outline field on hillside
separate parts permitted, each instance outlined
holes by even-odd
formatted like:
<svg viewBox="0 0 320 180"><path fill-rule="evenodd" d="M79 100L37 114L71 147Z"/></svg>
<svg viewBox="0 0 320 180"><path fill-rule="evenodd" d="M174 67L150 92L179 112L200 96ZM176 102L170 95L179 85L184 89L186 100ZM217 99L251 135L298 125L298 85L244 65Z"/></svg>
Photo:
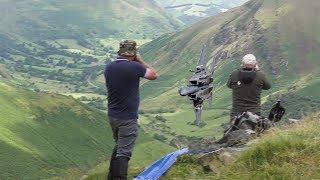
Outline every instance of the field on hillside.
<svg viewBox="0 0 320 180"><path fill-rule="evenodd" d="M206 125L199 127L194 124L195 119L193 111L180 111L173 113L165 113L149 114L145 114L141 115L141 122L144 126L147 131L152 134L158 133L173 138L178 135L188 136L203 137L220 137L222 128L220 126L227 121L226 111L222 110L203 110L202 122ZM158 131L153 131L156 129Z"/></svg>

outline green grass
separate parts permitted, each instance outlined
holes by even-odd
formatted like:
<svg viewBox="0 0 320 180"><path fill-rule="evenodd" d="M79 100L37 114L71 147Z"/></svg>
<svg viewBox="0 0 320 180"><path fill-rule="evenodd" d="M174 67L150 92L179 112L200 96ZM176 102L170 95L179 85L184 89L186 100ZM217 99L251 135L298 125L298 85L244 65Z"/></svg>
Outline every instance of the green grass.
<svg viewBox="0 0 320 180"><path fill-rule="evenodd" d="M71 176L67 173L74 173L78 175L84 174L88 169L96 165L99 161L104 160L109 158L110 153L113 142L111 134L111 130L106 120L105 114L90 108L76 101L72 98L55 94L39 93L35 93L31 91L19 89L0 82L1 90L0 101L2 105L0 111L1 117L0 130L1 128L0 143L1 158L0 169L0 179L19 179L23 178L32 179L46 179L54 177ZM72 169L72 172L67 171Z"/></svg>
<svg viewBox="0 0 320 180"><path fill-rule="evenodd" d="M69 95L75 98L76 99L81 98L83 96L89 98L100 98L105 99L108 97L104 95L100 95L93 93L67 93L63 95L69 96Z"/></svg>
<svg viewBox="0 0 320 180"><path fill-rule="evenodd" d="M85 1L78 1L70 0L64 3L57 3L52 6L59 9L59 11L51 11L45 10L45 18L40 18L40 20L44 20L52 22L59 28L67 28L76 33L96 34L101 35L104 37L117 35L122 38L125 36L141 36L145 33L139 31L143 28L149 29L145 32L146 37L151 37L154 35L161 34L165 32L174 30L175 26L181 26L178 21L168 15L161 9L154 4L147 1L141 1L137 2L131 1L119 1L118 3L110 2L100 2L94 6L90 5ZM158 24L146 21L145 16L149 17L150 12L154 13L153 16L158 20ZM33 5L36 7L40 4L33 1ZM131 25L130 31L127 27ZM33 8L29 6L23 8ZM137 30L141 34L136 34ZM139 8L143 5L144 9ZM43 5L49 5L47 2ZM130 16L131 14L135 14L135 16ZM157 28L159 25L163 28ZM118 29L123 29L123 32L122 32ZM78 4L74 5L75 1ZM67 38L59 38L62 39L69 39ZM65 37L66 35L62 36L60 37Z"/></svg>
<svg viewBox="0 0 320 180"><path fill-rule="evenodd" d="M108 160L110 157L110 153L114 145L111 130L107 121L106 114L90 108L70 97L49 93L37 93L27 90L20 89L6 83L0 81L0 101L2 105L0 112L1 116L0 131L1 129L0 142L1 161L0 166L0 179L18 179L22 178L33 179L44 179L55 178L60 179L79 178L88 172L88 170L94 167L88 174L94 177L98 175L99 178L104 177L108 168ZM154 139L142 129L139 130L139 136L130 164L130 177L136 175L148 165L162 156L175 150L174 148L164 143ZM97 97L93 94L87 97Z"/></svg>
<svg viewBox="0 0 320 180"><path fill-rule="evenodd" d="M262 69L267 73L268 78L272 80L272 89L263 94L266 109L270 109L272 103L279 98L283 99L287 112L286 117L298 117L302 114L319 110L319 64L319 34L320 26L317 19L319 2L310 0L301 2L297 0L291 1L286 0L276 1L259 0L250 2L244 6L215 17L206 19L185 30L175 34L168 34L141 47L141 51L145 60L155 65L160 75L159 80L150 82L143 81L141 89L141 110L145 111L174 110L174 113L158 113L168 120L163 124L177 135L196 136L219 136L219 126L228 120L228 114L231 104L231 91L224 86L231 71L239 66L241 57L248 52L256 54ZM36 1L27 6L32 12L40 14L21 14L21 16L32 17L30 24L20 24L26 27L22 34L10 31L9 35L15 34L16 40L31 43L30 49L35 48L38 53L43 47L36 45L35 41L40 33L44 32L40 39L64 39L61 43L69 45L76 52L82 52L72 36L88 39L96 46L96 40L108 47L118 48L116 44L116 39L129 38L143 39L144 34L147 39L155 37L163 30L167 32L173 30L172 26L180 26L166 16L162 16L157 19L164 23L171 23L170 28L154 19L145 19L141 22L140 16L126 19L128 13L133 11L118 11L124 1L119 1L113 12L107 13L126 12L111 22L119 29L126 29L122 32L115 32L112 38L106 39L104 35L113 32L103 26L110 23L110 19L106 19L104 8L113 6L100 6L92 12L85 1L77 1L76 6L71 6L72 2L57 3L54 7L49 7L50 13L41 16L42 11L32 11L33 8L41 8L37 6L31 7ZM38 98L29 91L20 92L16 94L6 94L0 95L6 109L1 111L8 119L3 121L6 129L17 128L13 125L22 126L18 131L28 127L44 129L50 124L57 129L64 119L73 122L78 118L90 117L92 115L81 117L77 114L71 114L75 111L72 105L68 104L71 109L71 113L47 105L58 100L56 96L49 98L46 93L41 94L44 98ZM220 60L215 76L213 110L204 110L203 119L207 125L201 128L187 124L194 121L194 116L190 101L180 96L177 91L179 86L188 85L188 79L193 75L188 71L194 68L203 44L207 45L207 60L220 54L211 54L223 44L221 51L227 52L227 57ZM31 139L37 135L29 137L23 133L14 138L15 129L10 131L3 129L3 146L10 150L14 148L21 149L21 156L25 157L24 153L32 155L41 150L40 145L36 144L39 150L32 149L34 143ZM44 82L40 79L12 73L14 83L23 84L26 79L36 83L31 87L35 86L41 89L66 93L71 93L75 90L75 86L65 87L68 85L57 81L50 81ZM163 127L149 128L147 125L154 120L155 113L145 113L142 118L143 127L147 134L151 135L159 133L174 139L174 135L161 131ZM63 165L65 170L75 170L81 173L83 169L90 167L76 154L75 162L69 164L79 164L87 167L80 169L76 166ZM149 2L141 2L125 1L132 4L131 9L141 12L138 6L144 3L146 15L154 10ZM49 20L56 28L45 28L41 26L41 22ZM73 123L67 123L67 127L73 128L92 125L88 124L77 125ZM138 25L130 31L124 19ZM58 170L43 170L56 177ZM141 144L142 149L154 145L150 142ZM68 136L68 129L63 127L61 134ZM100 76L97 80L102 86L105 80ZM18 123L9 123L10 119L17 119ZM16 114L16 107L25 108ZM5 22L2 29L9 32ZM64 144L53 137L53 142ZM64 154L71 156L69 150L65 150ZM68 70L69 75L78 70ZM48 162L54 162L59 161L52 158ZM26 4L22 2L21 7L27 8ZM11 16L6 16L8 24ZM28 124L24 125L23 120L27 120ZM152 14L158 17L158 11ZM33 103L29 104L29 95ZM87 65L79 65L84 69ZM42 139L37 142L47 142ZM48 132L42 130L43 135ZM8 66L4 69L13 69ZM87 27L92 27L89 32ZM104 58L99 56L99 61ZM63 12L51 12L58 10ZM62 56L50 56L56 58ZM31 161L27 157L26 162ZM12 158L7 162L13 162ZM137 154L138 159L142 156ZM21 58L19 54L16 59ZM96 23L101 21L105 23Z"/></svg>
<svg viewBox="0 0 320 180"><path fill-rule="evenodd" d="M261 179L317 179L320 175L319 164L320 166L319 141L319 114L316 114L304 119L300 124L289 125L273 129L261 137L252 142L249 149L242 152L236 160L228 164L226 164L216 172L216 174L206 172L197 160L197 156L191 156L181 157L178 161L162 179L175 179L179 178L188 179L239 179L243 180L248 179L256 180Z"/></svg>
<svg viewBox="0 0 320 180"><path fill-rule="evenodd" d="M79 53L83 56L77 59L86 60L86 55L97 58L101 63L115 55L104 49L105 47L117 49L120 40L127 39L134 39L138 41L139 46L165 33L175 31L183 26L180 21L169 15L161 8L152 2L146 1L126 1L122 0L116 2L102 1L94 5L82 0L81 1L69 0L65 2L35 1L29 3L14 1L0 1L2 7L15 7L17 13L12 14L1 11L0 15L4 17L1 21L3 25L0 29L1 41L6 45L1 47L1 52L9 56L5 58L6 68L19 75L23 74L15 71L14 63L19 60L23 60L27 57L32 57L43 60L45 66L48 58L55 63L62 58L69 63L73 62L73 55L70 53ZM70 68L68 75L74 73L81 71L91 66L77 62L77 68ZM40 63L36 69L42 70L42 73L53 71L52 68L43 68ZM18 78L20 83L29 86L28 79L22 76ZM58 48L58 50L51 48L49 51L40 41L46 42L52 46ZM36 88L50 86L49 83L43 84L40 82L35 82ZM54 82L51 86L55 93L56 85ZM85 86L77 89L84 89L89 90ZM61 49L62 46L68 46L64 49ZM66 93L65 88L61 93ZM81 81L77 85L82 86ZM65 83L60 79L62 84Z"/></svg>
<svg viewBox="0 0 320 180"><path fill-rule="evenodd" d="M35 77L31 77L28 82L28 83L33 84L34 82L34 86L38 88L42 91L48 92L59 93L63 94L64 93L69 93L74 92L75 88L75 86L68 83L64 83L59 81L53 80L44 79ZM31 85L27 86L30 87Z"/></svg>
<svg viewBox="0 0 320 180"><path fill-rule="evenodd" d="M311 179L318 178L320 174L319 165L320 161L319 154L319 115L315 115L307 118L300 124L281 128L272 132L261 139L249 150L243 153L238 160L225 171L221 173L217 179L226 177L239 179L293 179Z"/></svg>
<svg viewBox="0 0 320 180"><path fill-rule="evenodd" d="M56 43L63 46L67 46L69 50L70 49L77 49L82 51L86 51L90 50L78 44L76 40L72 39L56 39L55 42Z"/></svg>
<svg viewBox="0 0 320 180"><path fill-rule="evenodd" d="M223 114L226 110L203 110L202 119L203 122L207 124L203 127L199 127L191 124L194 123L195 117L194 113L191 108L189 111L178 112L173 114L163 115L167 120L166 125L169 126L172 131L179 135L192 136L204 137L213 136L220 136L221 134L220 129L221 131L221 124L222 124L227 121L229 117L228 113L230 112L228 111L227 110L227 115Z"/></svg>

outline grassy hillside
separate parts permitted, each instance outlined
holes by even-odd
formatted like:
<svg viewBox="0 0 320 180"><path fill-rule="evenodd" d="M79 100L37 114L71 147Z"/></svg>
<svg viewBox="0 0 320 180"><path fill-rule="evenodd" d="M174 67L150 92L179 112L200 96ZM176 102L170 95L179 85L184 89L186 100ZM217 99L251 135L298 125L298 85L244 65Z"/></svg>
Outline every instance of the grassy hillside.
<svg viewBox="0 0 320 180"><path fill-rule="evenodd" d="M219 168L220 170L216 175L205 171L195 159L181 159L162 179L176 179L176 177L187 179L269 179L318 179L320 175L319 166L320 162L319 155L319 122L320 116L317 114L304 119L300 124L290 125L274 129L262 137L254 141L249 149L241 153L240 157L231 163Z"/></svg>
<svg viewBox="0 0 320 180"><path fill-rule="evenodd" d="M88 170L109 159L114 144L110 127L106 117L106 114L85 105L69 96L65 96L49 93L38 93L16 87L4 82L2 77L0 83L0 128L1 132L0 139L0 179L40 179L59 178L70 179L79 178L88 172ZM150 163L167 153L173 151L174 148L155 139L141 130L131 162L131 166L132 176L136 174ZM144 153L147 148L149 153ZM109 169L107 167L102 170Z"/></svg>
<svg viewBox="0 0 320 180"><path fill-rule="evenodd" d="M150 1L97 1L89 4L84 1L33 1L29 2L0 0L1 14L0 41L0 75L14 83L33 89L33 91L19 89L4 83L0 83L1 121L1 158L0 179L20 179L23 174L32 179L40 177L44 179L63 175L78 177L99 162L108 159L112 142L110 129L105 121L105 115L89 108L70 97L35 91L51 91L78 96L85 103L94 102L96 107L104 108L103 103L105 96L99 96L95 94L105 95L105 88L101 74L105 62L114 57L118 42L117 38L136 38L143 43L164 32L172 31L180 26L178 22L163 14L163 10ZM241 57L248 52L256 54L261 68L272 82L273 88L263 94L263 104L264 116L274 101L280 98L288 111L286 117L299 118L310 112L320 111L319 90L320 85L319 62L320 42L318 33L320 29L319 14L320 2L311 0L255 0L215 17L207 18L182 32L167 34L141 47L144 59L154 64L160 75L157 81L142 81L141 125L144 131L142 135L151 136L137 144L136 153L132 160L131 175L162 155L173 150L168 144L179 135L188 136L204 137L220 136L220 125L228 120L231 103L231 91L226 88L225 84L230 73L239 66ZM202 127L191 125L194 120L192 105L186 98L180 97L177 91L179 86L186 85L191 74L189 70L194 68L203 45L207 46L207 60L209 69L214 59L219 62L214 81L214 94L213 111L205 107L203 119L206 124ZM157 149L147 156L143 153L148 146ZM110 20L106 14L112 14L114 18ZM100 166L92 174L100 173ZM139 28L146 33L138 32ZM21 159L18 165L17 158Z"/></svg>
<svg viewBox="0 0 320 180"><path fill-rule="evenodd" d="M298 0L257 0L248 2L244 5L217 16L208 18L183 31L165 35L141 47L142 55L148 62L153 63L161 76L155 81L142 81L141 96L143 100L141 104L141 124L146 133L150 134L166 143L179 142L179 135L186 136L204 137L221 136L221 124L228 121L231 104L231 92L225 85L230 73L240 65L240 59L247 53L254 53L258 58L260 67L265 72L272 83L272 89L263 93L263 114L266 115L271 106L277 99L281 99L288 110L285 119L289 117L300 118L307 113L319 111L320 107L319 96L319 63L316 58L320 49L319 40L317 33L320 27L317 17L320 4L316 1L308 0L302 2ZM202 127L197 127L192 124L194 120L192 105L185 97L178 96L178 87L187 84L192 74L188 71L195 67L203 45L207 45L207 66L211 69L211 64L214 60L218 61L218 67L214 76L214 93L213 110L209 110L206 105L203 115L203 119L206 124ZM189 166L181 171L192 173L196 171L197 167ZM200 177L203 172L200 166L199 174L190 177ZM183 174L171 176L175 178L184 178Z"/></svg>
<svg viewBox="0 0 320 180"><path fill-rule="evenodd" d="M142 48L144 57L149 61L153 62L161 75L158 81L143 83L142 88L143 101L142 108L156 111L160 109L172 109L181 114L185 112L184 121L194 121L194 117L187 116L188 112L192 112L191 104L184 98L179 96L177 90L179 86L187 84L188 79L192 74L188 71L196 65L203 44L207 46L207 65L210 69L210 63L214 60L219 61L214 81L214 96L213 109L207 113L214 114L221 109L228 112L231 105L231 92L225 85L230 73L239 66L241 57L247 53L252 53L257 56L261 69L265 72L272 83L272 90L263 93L263 104L264 116L277 99L281 99L288 110L287 117L300 118L304 113L313 112L319 110L319 94L317 90L319 86L319 69L320 65L317 59L320 46L317 32L320 28L320 23L316 18L318 13L316 9L320 7L320 3L311 0L302 2L297 0L293 1L281 0L258 0L249 2L242 6L215 17L208 18L179 33L166 35L149 43ZM214 122L212 116L204 117L205 122Z"/></svg>
<svg viewBox="0 0 320 180"><path fill-rule="evenodd" d="M131 0L110 1L104 0L97 0L91 3L83 0L54 1L50 0L40 1L29 1L27 2L15 0L1 0L1 22L3 25L0 32L23 36L27 39L73 39L77 36L93 37L98 38L102 36L107 37L117 36L122 38L132 36L136 38L144 36L149 37L157 36L168 31L173 31L181 26L178 21L168 15L152 1L148 1L144 0L139 2ZM16 12L14 13L7 13L9 12Z"/></svg>
<svg viewBox="0 0 320 180"><path fill-rule="evenodd" d="M77 177L86 172L86 170L103 160L108 159L113 143L112 137L110 132L111 130L106 120L105 114L93 109L89 108L70 97L53 94L43 93L37 93L27 90L20 89L0 81L0 100L1 104L0 115L0 127L1 131L0 140L1 161L0 176L1 179L46 179L54 177L69 176Z"/></svg>
<svg viewBox="0 0 320 180"><path fill-rule="evenodd" d="M45 91L64 93L72 93L77 92L88 93L105 94L105 86L98 83L92 82L104 67L105 63L115 57L120 40L128 38L132 38L137 40L139 44L143 44L165 33L176 31L182 27L182 23L178 20L168 14L153 1L146 0L137 2L132 0L109 1L105 0L89 1L80 0L56 1L51 0L37 1L0 0L0 21L2 25L0 28L0 62L12 77L12 82L33 89ZM102 107L101 103L97 102L91 102L96 104L95 107Z"/></svg>

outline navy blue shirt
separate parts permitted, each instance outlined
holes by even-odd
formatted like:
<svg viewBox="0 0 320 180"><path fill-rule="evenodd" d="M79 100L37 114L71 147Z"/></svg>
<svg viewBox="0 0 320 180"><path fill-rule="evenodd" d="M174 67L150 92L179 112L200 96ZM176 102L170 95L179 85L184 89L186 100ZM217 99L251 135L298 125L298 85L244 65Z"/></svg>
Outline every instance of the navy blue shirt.
<svg viewBox="0 0 320 180"><path fill-rule="evenodd" d="M108 93L108 116L125 120L134 119L138 119L138 110L140 102L139 93L139 87L140 77L144 77L146 73L146 68L139 63L134 61L130 61L126 59L118 59L112 62L107 65L104 74L106 82Z"/></svg>

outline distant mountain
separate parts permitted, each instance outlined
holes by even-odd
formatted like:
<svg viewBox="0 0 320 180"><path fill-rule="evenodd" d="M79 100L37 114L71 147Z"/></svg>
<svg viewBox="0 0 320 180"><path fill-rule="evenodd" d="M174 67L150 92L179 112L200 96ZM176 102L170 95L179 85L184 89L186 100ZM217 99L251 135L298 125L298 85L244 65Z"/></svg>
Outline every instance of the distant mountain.
<svg viewBox="0 0 320 180"><path fill-rule="evenodd" d="M1 0L0 5L1 24L0 31L1 34L7 34L20 35L27 39L69 39L75 36L94 37L108 37L112 36L117 37L132 37L136 38L144 36L148 38L181 28L181 23L166 13L152 0L135 1L131 0L97 0L91 1L79 0L55 1L51 0L37 1Z"/></svg>
<svg viewBox="0 0 320 180"><path fill-rule="evenodd" d="M157 0L160 5L168 12L171 13L186 24L190 25L195 23L207 17L216 15L227 10L240 5L241 5L249 0L206 0L202 1L192 0Z"/></svg>
<svg viewBox="0 0 320 180"><path fill-rule="evenodd" d="M263 0L250 1L244 5L217 16L206 19L181 32L164 36L143 46L143 54L149 61L153 62L161 74L159 80L154 82L145 82L142 86L142 92L144 99L142 108L149 109L163 109L163 103L167 104L165 109L178 111L177 116L167 116L169 124L177 121L177 117L193 120L193 116L189 117L192 113L190 102L179 96L177 90L179 86L187 84L187 80L191 76L190 69L194 68L203 45L207 45L207 53L208 69L214 60L219 61L218 66L214 79L214 95L213 110L208 110L204 119L207 123L215 124L214 118L224 116L227 121L231 103L231 92L225 85L230 73L239 66L241 58L247 53L252 53L256 55L262 70L266 72L272 83L272 89L263 94L263 108L265 116L274 101L281 99L288 110L287 117L300 118L304 113L318 111L320 107L319 96L320 85L319 62L320 42L318 33L320 29L319 14L320 2L316 1L282 0L275 1Z"/></svg>

